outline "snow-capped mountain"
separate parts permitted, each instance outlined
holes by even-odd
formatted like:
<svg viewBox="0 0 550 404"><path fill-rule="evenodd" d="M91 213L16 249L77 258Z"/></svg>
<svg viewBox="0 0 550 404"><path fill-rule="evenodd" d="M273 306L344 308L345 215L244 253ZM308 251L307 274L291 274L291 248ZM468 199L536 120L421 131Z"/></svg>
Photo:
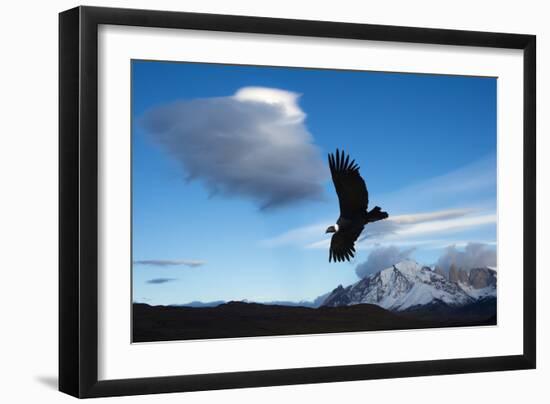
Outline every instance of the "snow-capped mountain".
<svg viewBox="0 0 550 404"><path fill-rule="evenodd" d="M473 283L466 279L465 283L451 281L441 274L426 266L422 266L411 260L405 260L369 276L345 288L340 285L327 296L322 305L334 307L368 303L377 305L383 308L394 311L404 311L415 307L438 303L442 303L452 307L461 307L487 297L496 296L496 273L493 269L483 268L472 269L470 273Z"/></svg>

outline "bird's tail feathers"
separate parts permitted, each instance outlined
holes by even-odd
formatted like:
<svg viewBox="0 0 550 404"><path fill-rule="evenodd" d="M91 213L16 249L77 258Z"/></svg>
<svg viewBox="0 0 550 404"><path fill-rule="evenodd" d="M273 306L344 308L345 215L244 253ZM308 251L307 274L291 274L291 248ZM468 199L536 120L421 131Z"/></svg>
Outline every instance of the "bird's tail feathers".
<svg viewBox="0 0 550 404"><path fill-rule="evenodd" d="M388 213L384 211L382 211L380 207L376 206L374 208L367 213L367 223L370 223L385 219L388 217Z"/></svg>

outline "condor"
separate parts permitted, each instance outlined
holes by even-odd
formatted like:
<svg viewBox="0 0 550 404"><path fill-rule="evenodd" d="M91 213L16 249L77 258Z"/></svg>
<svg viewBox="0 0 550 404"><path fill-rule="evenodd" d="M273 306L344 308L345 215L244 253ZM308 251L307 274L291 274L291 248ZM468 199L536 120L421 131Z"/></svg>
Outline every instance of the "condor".
<svg viewBox="0 0 550 404"><path fill-rule="evenodd" d="M367 211L369 198L366 185L359 173L359 167L354 160L350 161L350 157L337 149L335 154L329 154L328 159L332 178L339 201L340 215L335 225L327 228L326 233L334 233L331 240L329 255L329 261L339 262L348 261L355 255L355 242L366 224L378 221L387 218L388 214L376 205L371 211Z"/></svg>

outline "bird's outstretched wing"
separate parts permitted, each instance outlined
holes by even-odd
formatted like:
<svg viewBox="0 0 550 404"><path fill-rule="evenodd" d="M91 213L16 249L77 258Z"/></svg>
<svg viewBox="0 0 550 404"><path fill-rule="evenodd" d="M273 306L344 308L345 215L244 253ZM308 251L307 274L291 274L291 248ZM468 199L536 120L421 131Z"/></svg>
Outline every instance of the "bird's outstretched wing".
<svg viewBox="0 0 550 404"><path fill-rule="evenodd" d="M354 257L355 253L354 243L361 233L364 227L363 225L359 225L344 231L339 231L333 234L329 252L329 263L332 260L341 262L346 260L349 261Z"/></svg>
<svg viewBox="0 0 550 404"><path fill-rule="evenodd" d="M335 154L328 154L329 164L333 182L338 196L341 216L346 217L353 217L356 213L365 211L368 207L368 191L365 183L359 172L359 167L354 160L350 161L350 157L343 150L340 154L338 148Z"/></svg>

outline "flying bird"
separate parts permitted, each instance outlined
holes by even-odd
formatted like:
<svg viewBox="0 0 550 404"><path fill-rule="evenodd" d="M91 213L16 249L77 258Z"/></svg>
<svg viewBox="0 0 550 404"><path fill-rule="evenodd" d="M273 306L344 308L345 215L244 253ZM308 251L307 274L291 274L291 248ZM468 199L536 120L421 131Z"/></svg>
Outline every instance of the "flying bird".
<svg viewBox="0 0 550 404"><path fill-rule="evenodd" d="M365 182L359 172L359 167L354 160L350 161L350 156L337 149L335 154L328 154L328 160L332 178L339 201L340 215L335 225L328 227L325 233L334 233L331 240L329 255L329 261L339 262L348 261L355 255L355 242L367 224L388 218L388 214L376 205L371 211L367 211L369 199L367 188Z"/></svg>

